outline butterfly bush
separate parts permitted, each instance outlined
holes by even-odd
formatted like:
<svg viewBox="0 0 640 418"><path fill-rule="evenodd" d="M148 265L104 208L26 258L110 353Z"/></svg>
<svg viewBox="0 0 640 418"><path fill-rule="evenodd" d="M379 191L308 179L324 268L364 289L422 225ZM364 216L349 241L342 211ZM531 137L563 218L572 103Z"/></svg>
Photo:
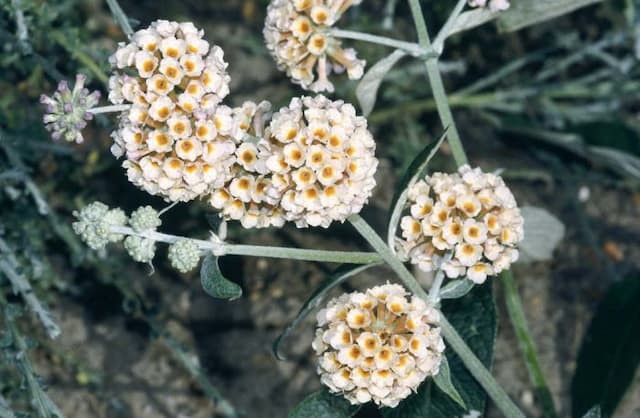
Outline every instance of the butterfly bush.
<svg viewBox="0 0 640 418"><path fill-rule="evenodd" d="M233 110L219 103L229 92L229 81L222 49L203 40L203 31L197 29L191 22L181 23L159 20L133 34L129 43L121 43L109 62L116 71L109 81L109 99L113 104L131 103L131 108L120 116L118 129L112 134L114 141L112 152L116 157L125 156L124 166L131 182L153 195L159 195L170 201L189 201L223 184L231 175L230 167L233 163L235 148Z"/></svg>
<svg viewBox="0 0 640 418"><path fill-rule="evenodd" d="M428 376L437 376L445 347L439 328L439 313L420 298L414 296L407 298L408 294L401 285L387 284L371 288L365 291L346 294L332 300L317 315L318 326L312 346L319 358L318 372L322 382L332 393L340 393L353 404L363 404L371 401L380 406L395 407L403 399L409 396Z"/></svg>
<svg viewBox="0 0 640 418"><path fill-rule="evenodd" d="M506 269L518 259L517 245L523 238L523 220L513 194L498 174L482 172L480 168L475 168L465 165L460 167L456 174L435 173L415 183L408 191L409 213L401 219L401 237L397 240L399 252L408 257L410 261L424 271L433 271L441 268L449 278L466 277L476 283L483 283L488 276L497 274Z"/></svg>
<svg viewBox="0 0 640 418"><path fill-rule="evenodd" d="M244 142L237 150L237 163L234 177L228 187L213 192L210 203L220 210L224 219L239 219L245 227L258 227L281 224L285 221L295 222L298 227L317 226L327 227L334 221L344 221L349 215L359 212L368 200L376 183L374 177L378 162L374 155L375 144L364 117L358 116L353 106L340 100L332 101L321 95L314 97L294 98L289 105L277 111L264 131L263 137L252 137L250 131L247 137L255 140ZM255 106L249 106L245 113L247 117L246 125L253 126L260 125L250 122Z"/></svg>
<svg viewBox="0 0 640 418"><path fill-rule="evenodd" d="M281 71L285 71L294 83L299 84L302 88L316 92L333 92L334 88L329 78L331 72L339 73L345 71L350 79L361 79L366 62L358 59L355 49L343 49L340 40L331 35L331 28L349 7L360 2L355 0L274 0L269 4L263 33L266 45Z"/></svg>

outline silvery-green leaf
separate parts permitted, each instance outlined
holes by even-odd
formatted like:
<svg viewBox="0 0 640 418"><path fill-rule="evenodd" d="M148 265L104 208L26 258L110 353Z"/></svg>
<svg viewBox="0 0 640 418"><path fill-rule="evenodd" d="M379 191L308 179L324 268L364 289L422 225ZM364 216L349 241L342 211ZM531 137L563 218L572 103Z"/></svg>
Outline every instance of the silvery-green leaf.
<svg viewBox="0 0 640 418"><path fill-rule="evenodd" d="M287 360L280 350L280 345L295 328L300 323L315 309L323 302L325 297L329 291L337 286L349 278L373 266L378 265L376 263L354 266L349 264L345 264L340 266L320 284L308 300L304 304L294 319L275 340L272 347L274 355L280 360Z"/></svg>
<svg viewBox="0 0 640 418"><path fill-rule="evenodd" d="M602 417L601 413L601 409L599 405L596 405L587 412L583 417L584 418L600 418Z"/></svg>
<svg viewBox="0 0 640 418"><path fill-rule="evenodd" d="M451 377L449 365L446 356L443 356L440 366L439 372L434 378L434 382L439 389L447 395L461 407L466 410L466 406L464 401L452 382Z"/></svg>
<svg viewBox="0 0 640 418"><path fill-rule="evenodd" d="M365 116L369 115L374 108L379 87L382 81L386 75L399 60L406 55L406 52L401 50L395 50L389 55L382 59L372 66L362 78L356 89L356 95Z"/></svg>
<svg viewBox="0 0 640 418"><path fill-rule="evenodd" d="M461 279L453 280L443 286L440 292L440 299L454 299L462 297L466 295L474 286L474 282L468 279L465 278Z"/></svg>
<svg viewBox="0 0 640 418"><path fill-rule="evenodd" d="M477 27L497 18L502 12L496 11L492 11L487 8L478 8L476 9L461 13L456 19L448 34L448 36Z"/></svg>
<svg viewBox="0 0 640 418"><path fill-rule="evenodd" d="M208 254L203 261L200 273L201 282L202 286L206 293L215 298L234 300L242 296L242 289L240 286L224 277L218 265L218 257L212 254Z"/></svg>
<svg viewBox="0 0 640 418"><path fill-rule="evenodd" d="M640 159L632 154L607 147L592 146L588 148L591 153L604 160L610 165L614 165L617 167L623 172L640 180Z"/></svg>
<svg viewBox="0 0 640 418"><path fill-rule="evenodd" d="M432 142L423 149L411 163L401 180L391 204L390 215L387 232L387 242L393 252L395 247L394 242L396 233L402 212L407 201L409 188L415 184L424 173L428 164L436 153L446 136L448 127L438 140Z"/></svg>
<svg viewBox="0 0 640 418"><path fill-rule="evenodd" d="M565 227L563 223L543 208L526 206L521 208L521 213L524 219L524 239L519 245L520 253L520 257L519 261L525 262L550 260L553 252L565 235Z"/></svg>
<svg viewBox="0 0 640 418"><path fill-rule="evenodd" d="M570 13L578 9L598 2L603 0L513 0L508 10L502 12L498 18L499 27L501 31L507 32L514 31Z"/></svg>

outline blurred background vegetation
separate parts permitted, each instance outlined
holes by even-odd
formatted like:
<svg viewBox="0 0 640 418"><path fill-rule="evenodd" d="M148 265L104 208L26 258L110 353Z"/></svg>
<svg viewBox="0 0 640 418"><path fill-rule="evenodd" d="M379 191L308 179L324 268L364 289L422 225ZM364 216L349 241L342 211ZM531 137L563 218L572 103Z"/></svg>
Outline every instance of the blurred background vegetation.
<svg viewBox="0 0 640 418"><path fill-rule="evenodd" d="M104 91L110 54L124 37L103 0L0 0L0 331L0 416L43 416L57 410L66 417L224 417L226 401L248 417L280 417L319 385L310 351L311 321L287 345L293 362L277 362L270 353L271 343L331 267L323 264L230 257L223 258L223 271L243 286L246 296L233 303L214 301L203 292L196 277L171 272L163 255L156 257L154 275L146 265L135 265L119 247L100 254L89 251L70 230L73 211L96 199L129 211L145 203L161 209L164 202L132 187L109 150L114 118L100 116L85 131L84 144L53 143L42 126L39 94L53 92L59 79L72 79L78 71L88 75L90 87ZM572 407L581 408L580 399L609 396L571 382L579 359L586 365L579 382L606 381L611 378L593 363L601 350L615 350L617 342L625 347L614 370L633 383L619 404L627 385L620 388L611 380L616 417L640 417L639 377L633 374L640 355L639 343L618 336L637 336L640 313L636 304L615 298L638 294L640 239L640 10L633 0L610 0L517 32L501 33L493 23L450 39L440 65L461 134L473 164L488 170L502 169L520 204L543 206L562 220L568 231L553 261L523 266L515 272L545 373L560 415L569 417ZM232 81L229 104L268 99L278 108L300 93L275 67L261 40L267 0L132 0L119 2L138 28L160 18L192 22L205 30L206 39L224 48ZM405 60L390 73L380 91L376 108L368 120L378 143L378 188L364 215L381 227L398 178L425 144L442 133L420 62ZM281 230L245 231L234 225L229 235L238 242L338 249L366 248L346 224L301 232L290 226ZM493 373L530 416L540 415L498 291L499 333ZM407 3L391 0L368 0L341 19L341 27L409 40L416 39ZM194 237L207 237L206 203L180 204L164 217L164 231ZM440 26L450 11L450 2L433 1L423 4L431 28ZM370 65L390 52L382 47L348 41ZM605 327L612 345L580 350L585 335ZM391 279L389 271L374 269L344 287L350 288ZM355 83L338 77L336 96L355 103ZM589 328L594 312L612 285L616 287L607 299L613 308ZM446 147L431 169L453 170Z"/></svg>

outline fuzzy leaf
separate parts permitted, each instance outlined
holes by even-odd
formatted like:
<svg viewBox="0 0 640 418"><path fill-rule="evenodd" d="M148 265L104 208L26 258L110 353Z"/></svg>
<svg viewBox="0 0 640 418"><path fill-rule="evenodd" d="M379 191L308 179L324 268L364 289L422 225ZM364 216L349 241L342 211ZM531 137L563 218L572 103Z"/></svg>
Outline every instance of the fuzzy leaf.
<svg viewBox="0 0 640 418"><path fill-rule="evenodd" d="M543 208L527 206L521 208L521 213L524 219L524 240L519 244L521 262L541 261L550 260L553 252L565 235L565 227L563 223Z"/></svg>
<svg viewBox="0 0 640 418"><path fill-rule="evenodd" d="M448 36L477 27L497 18L502 13L498 11L494 12L486 8L479 8L461 13L456 19L448 34Z"/></svg>
<svg viewBox="0 0 640 418"><path fill-rule="evenodd" d="M498 19L500 30L504 32L516 31L528 26L540 23L572 12L578 9L598 2L603 0L521 0L517 1L512 1L509 9L501 13Z"/></svg>
<svg viewBox="0 0 640 418"><path fill-rule="evenodd" d="M409 188L415 184L425 172L428 164L434 156L447 135L448 127L439 139L428 144L417 156L411 163L401 180L391 204L390 211L390 216L387 231L387 242L393 252L395 247L394 242L398 224L408 198L408 194Z"/></svg>
<svg viewBox="0 0 640 418"><path fill-rule="evenodd" d="M353 416L359 408L350 404L345 398L333 395L323 389L308 396L300 403L288 414L288 418L348 418Z"/></svg>
<svg viewBox="0 0 640 418"><path fill-rule="evenodd" d="M394 50L391 54L382 59L372 66L362 78L356 89L356 95L365 116L369 115L374 108L379 87L386 75L399 60L406 55L406 52L399 50Z"/></svg>
<svg viewBox="0 0 640 418"><path fill-rule="evenodd" d="M474 282L465 278L451 281L441 289L440 294L440 299L454 299L462 297L466 295L474 286Z"/></svg>
<svg viewBox="0 0 640 418"><path fill-rule="evenodd" d="M414 418L418 417L439 418L459 417L467 414L471 411L479 411L481 416L485 410L486 395L483 389L468 372L462 362L452 350L447 348L445 352L450 370L451 380L465 404L467 409L463 408L455 402L447 395L429 381L422 384L416 394L401 402L399 406L393 409L381 409L384 418ZM496 332L496 315L491 286L475 286L465 297L453 300L445 300L442 304L442 311L472 350L487 368L491 368Z"/></svg>
<svg viewBox="0 0 640 418"><path fill-rule="evenodd" d="M611 416L633 379L636 369L640 363L640 305L640 276L631 276L622 281L612 284L597 310L587 331L578 356L576 369L572 384L572 409L573 417L581 417L596 404L600 405L603 417Z"/></svg>
<svg viewBox="0 0 640 418"><path fill-rule="evenodd" d="M280 348L281 344L306 317L323 302L325 297L330 290L344 282L347 279L373 266L379 265L376 263L354 266L350 264L345 264L340 266L318 286L312 295L304 304L294 319L274 341L272 349L275 356L280 360L286 360L286 358L281 352Z"/></svg>
<svg viewBox="0 0 640 418"><path fill-rule="evenodd" d="M451 380L450 370L446 356L442 360L440 367L439 372L434 378L434 382L438 388L461 407L466 408L464 401L461 397Z"/></svg>
<svg viewBox="0 0 640 418"><path fill-rule="evenodd" d="M208 254L203 261L200 273L201 282L202 286L206 293L215 298L234 300L242 296L242 290L240 286L224 277L219 267L218 261L218 257L212 254Z"/></svg>
<svg viewBox="0 0 640 418"><path fill-rule="evenodd" d="M600 418L602 417L600 405L596 405L587 412L582 418Z"/></svg>

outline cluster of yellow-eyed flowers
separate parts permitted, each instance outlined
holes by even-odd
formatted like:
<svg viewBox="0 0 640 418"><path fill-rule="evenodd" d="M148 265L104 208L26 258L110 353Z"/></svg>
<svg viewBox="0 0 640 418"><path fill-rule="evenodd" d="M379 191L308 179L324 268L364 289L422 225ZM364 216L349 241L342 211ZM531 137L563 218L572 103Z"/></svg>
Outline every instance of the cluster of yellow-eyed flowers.
<svg viewBox="0 0 640 418"><path fill-rule="evenodd" d="M401 219L401 237L397 241L399 252L424 271L433 271L442 269L448 278L466 277L476 283L483 283L488 276L495 275L506 269L519 258L517 245L523 238L523 220L512 193L498 174L482 172L480 168L474 168L464 165L455 174L435 173L415 183L408 191L409 213Z"/></svg>
<svg viewBox="0 0 640 418"><path fill-rule="evenodd" d="M163 196L173 201L188 201L221 185L229 179L235 145L232 109L219 104L229 92L229 81L222 49L209 44L203 37L203 31L197 29L191 22L182 23L160 20L133 34L129 43L121 43L109 62L116 71L109 81L109 100L115 104L131 104L130 108L120 116L119 127L112 135L114 140L112 151L116 157L124 156L126 160L123 165L127 170L129 180L151 194Z"/></svg>
<svg viewBox="0 0 640 418"><path fill-rule="evenodd" d="M91 248L95 250L103 250L107 244L123 241L124 247L128 254L137 262L151 264L156 252L156 243L158 239L156 231L161 224L160 213L150 206L140 207L127 216L125 212L119 208L109 208L106 204L99 202L94 202L73 213L77 220L72 225L74 232ZM175 240L169 245L168 256L171 266L182 273L190 271L198 266L202 251L194 240L181 238Z"/></svg>
<svg viewBox="0 0 640 418"><path fill-rule="evenodd" d="M355 4L359 4L362 0L273 0L268 6L267 15L263 32L266 45L276 62L279 69L286 72L293 82L306 89L316 92L333 92L334 87L328 77L332 72L339 73L346 71L349 79L360 79L364 73L365 61L358 59L355 49L343 49L340 40L331 35L331 28L348 8Z"/></svg>
<svg viewBox="0 0 640 418"><path fill-rule="evenodd" d="M206 199L227 220L239 220L245 228L280 226L286 221L295 222L299 227L318 226L327 227L333 220L344 221L348 215L359 212L368 199L375 185L374 174L378 164L374 156L375 145L364 118L357 116L353 106L342 101L332 101L322 96L293 99L289 106L279 110L271 118L269 102L245 102L241 107L231 108L220 102L229 92L229 82L222 50L202 39L203 33L190 23L179 23L159 20L132 35L130 43L122 44L110 60L117 72L109 80L109 100L116 105L130 104L130 108L121 115L112 150L114 156L126 158L123 165L131 182L151 194L159 195L170 201L187 201L197 198ZM330 8L313 4L313 16L320 20L318 9L325 10L328 19L342 12L342 8Z"/></svg>
<svg viewBox="0 0 640 418"><path fill-rule="evenodd" d="M213 193L210 201L213 206L221 210L224 218L239 219L246 227L272 225L278 225L285 221L295 222L298 227L315 226L328 227L332 221L343 221L351 214L359 212L370 196L375 185L374 176L378 163L374 155L375 143L367 127L366 119L357 115L353 106L342 101L332 101L322 96L294 98L288 107L283 108L274 114L269 125L265 128L263 138L242 143L237 150L238 162L234 177L228 186Z"/></svg>
<svg viewBox="0 0 640 418"><path fill-rule="evenodd" d="M509 9L510 5L509 0L468 0L469 6L477 8L487 8L493 12L503 11Z"/></svg>
<svg viewBox="0 0 640 418"><path fill-rule="evenodd" d="M312 346L319 358L318 372L322 382L331 392L341 394L353 404L362 404L372 401L379 406L394 407L416 390L422 381L438 374L445 346L440 333L438 311L416 296L409 297L402 285L386 284L363 291L346 294L332 300L317 314L318 326Z"/></svg>

